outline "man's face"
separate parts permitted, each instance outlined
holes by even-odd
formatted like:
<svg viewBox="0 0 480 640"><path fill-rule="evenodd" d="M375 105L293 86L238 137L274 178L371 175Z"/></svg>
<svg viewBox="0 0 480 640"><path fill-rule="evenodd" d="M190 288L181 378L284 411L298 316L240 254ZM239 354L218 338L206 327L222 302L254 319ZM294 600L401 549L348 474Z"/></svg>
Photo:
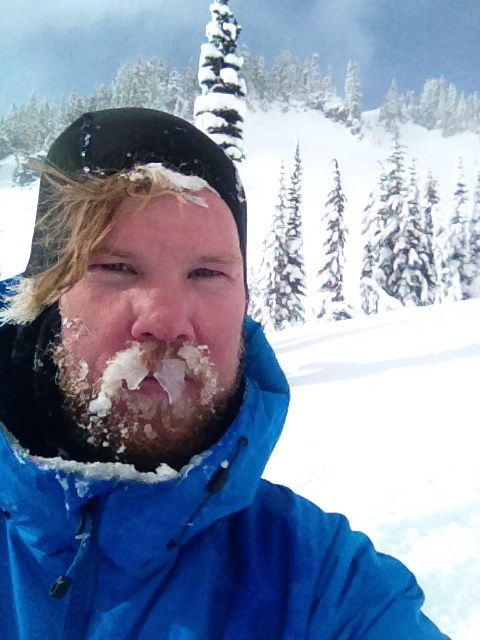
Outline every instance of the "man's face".
<svg viewBox="0 0 480 640"><path fill-rule="evenodd" d="M164 461L178 467L218 436L214 429L215 416L233 395L238 384L239 360L245 305L242 256L235 222L226 204L212 192L205 190L195 194L196 199L183 202L172 196L158 196L140 209L141 197L131 197L124 200L115 214L116 223L99 250L92 255L86 275L61 297L62 343L58 356L61 384L83 433L75 436L107 454L102 459L123 460L149 469ZM119 376L115 358L127 357L127 369L137 369L140 383L122 380L112 392L105 378ZM101 393L105 388L110 398L100 411ZM127 350L127 356L116 355ZM191 349L200 346L207 349Z"/></svg>

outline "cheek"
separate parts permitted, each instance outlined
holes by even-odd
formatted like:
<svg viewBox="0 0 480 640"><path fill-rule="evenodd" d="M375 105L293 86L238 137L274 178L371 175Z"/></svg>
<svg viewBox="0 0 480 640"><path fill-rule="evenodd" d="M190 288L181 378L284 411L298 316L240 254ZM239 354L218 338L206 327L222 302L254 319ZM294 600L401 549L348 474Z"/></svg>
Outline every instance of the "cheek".
<svg viewBox="0 0 480 640"><path fill-rule="evenodd" d="M219 312L218 309L212 310L211 321L209 325L208 335L202 335L202 342L209 346L212 360L217 369L220 384L224 386L232 383L237 372L239 351L241 341L244 317L244 310L241 301L226 307Z"/></svg>
<svg viewBox="0 0 480 640"><path fill-rule="evenodd" d="M90 382L95 381L101 374L108 359L119 350L123 348L128 338L126 330L125 314L121 310L121 305L116 304L114 309L111 304L106 305L93 300L81 289L75 287L60 299L59 307L62 320L62 341L67 351L73 355L75 359L85 361L88 365Z"/></svg>

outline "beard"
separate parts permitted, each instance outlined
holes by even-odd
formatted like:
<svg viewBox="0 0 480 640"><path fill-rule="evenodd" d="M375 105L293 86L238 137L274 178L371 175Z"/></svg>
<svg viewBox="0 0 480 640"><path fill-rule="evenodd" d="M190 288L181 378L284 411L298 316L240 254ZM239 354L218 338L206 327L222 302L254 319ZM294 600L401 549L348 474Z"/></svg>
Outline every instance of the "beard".
<svg viewBox="0 0 480 640"><path fill-rule="evenodd" d="M161 346L150 343L131 343L107 362L101 378L93 383L88 381L88 365L77 358L60 343L53 348L52 356L57 368L57 383L63 394L64 429L61 446L63 455L84 462L119 462L134 465L138 471L153 471L163 463L179 471L195 455L200 454L218 441L233 420L241 401L241 362L244 350L242 339L238 355L236 371L231 384L225 388L219 388L214 368L209 359L207 348L173 343ZM150 388L158 386L158 393L145 393L142 389L146 380Z"/></svg>

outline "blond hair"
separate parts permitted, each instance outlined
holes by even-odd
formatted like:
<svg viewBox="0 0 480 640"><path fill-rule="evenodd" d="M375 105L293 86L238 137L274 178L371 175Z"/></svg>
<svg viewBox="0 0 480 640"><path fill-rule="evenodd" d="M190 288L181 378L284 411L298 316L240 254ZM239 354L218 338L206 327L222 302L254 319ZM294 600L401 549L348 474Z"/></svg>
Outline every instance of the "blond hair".
<svg viewBox="0 0 480 640"><path fill-rule="evenodd" d="M213 190L203 179L192 176L185 176L170 170L160 164L152 163L104 177L90 174L83 174L74 179L47 165L42 167L42 180L46 180L48 195L41 206L45 212L36 223L36 244L43 254L55 260L51 266L31 277L25 277L9 291L4 308L0 310L0 322L16 324L29 324L47 307L57 302L59 298L83 277L87 269L90 256L102 243L115 224L114 215L120 204L127 197L140 197L139 210L153 198L164 195L172 195L182 200L188 199L187 192L203 189Z"/></svg>

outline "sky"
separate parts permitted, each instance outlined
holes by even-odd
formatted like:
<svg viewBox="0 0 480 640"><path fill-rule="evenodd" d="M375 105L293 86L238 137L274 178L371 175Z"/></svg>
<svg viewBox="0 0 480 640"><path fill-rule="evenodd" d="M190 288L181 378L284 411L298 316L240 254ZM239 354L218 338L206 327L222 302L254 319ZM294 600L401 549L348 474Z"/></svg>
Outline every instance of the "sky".
<svg viewBox="0 0 480 640"><path fill-rule="evenodd" d="M427 78L443 76L467 94L480 88L477 60L480 56L480 2L472 0L230 0L230 6L243 28L240 39L253 53L264 54L269 63L280 52L288 50L300 58L318 52L322 68L332 65L338 90L342 92L344 71L349 58L359 64L363 86L363 109L376 108L381 102L394 76L401 91L420 89ZM38 96L58 99L73 90L87 95L98 84L111 82L121 64L143 58L163 57L181 69L192 59L197 60L200 44L205 41L204 30L209 18L209 0L85 0L75 5L70 0L16 0L0 18L0 66L1 70L0 113L7 113L13 103L21 104L34 90Z"/></svg>

